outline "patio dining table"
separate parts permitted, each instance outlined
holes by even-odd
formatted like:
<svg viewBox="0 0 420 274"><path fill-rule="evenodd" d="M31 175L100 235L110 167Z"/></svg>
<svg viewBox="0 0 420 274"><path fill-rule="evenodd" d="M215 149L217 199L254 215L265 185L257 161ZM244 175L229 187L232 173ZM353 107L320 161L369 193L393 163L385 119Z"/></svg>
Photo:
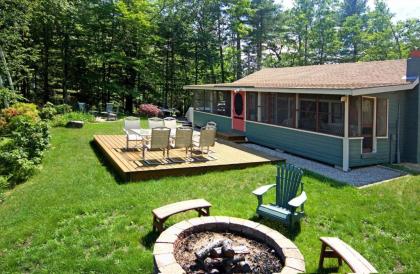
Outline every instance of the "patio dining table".
<svg viewBox="0 0 420 274"><path fill-rule="evenodd" d="M152 129L131 129L130 131L144 138L150 138L152 134ZM175 138L176 136L176 129L170 129L170 136L171 138ZM193 133L193 138L199 137L200 136L200 132L194 130Z"/></svg>

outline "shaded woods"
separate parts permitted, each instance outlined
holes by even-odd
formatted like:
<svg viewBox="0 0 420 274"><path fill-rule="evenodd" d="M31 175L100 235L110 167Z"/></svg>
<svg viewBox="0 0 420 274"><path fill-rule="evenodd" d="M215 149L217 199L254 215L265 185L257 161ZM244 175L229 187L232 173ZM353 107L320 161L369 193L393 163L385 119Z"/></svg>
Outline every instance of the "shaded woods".
<svg viewBox="0 0 420 274"><path fill-rule="evenodd" d="M166 0L0 0L0 57L6 57L0 59L0 85L12 88L31 100L40 104L50 101L55 103L83 101L98 108L111 101L129 113L133 111L133 103L153 103L185 111L191 101L191 96L181 88L187 84L227 82L240 78L263 67L275 67L358 61L406 58L409 52L420 45L420 22L419 18L396 22L384 1L376 1L373 8L368 7L365 0L295 0L292 8L287 10L271 0L188 0L182 1Z"/></svg>

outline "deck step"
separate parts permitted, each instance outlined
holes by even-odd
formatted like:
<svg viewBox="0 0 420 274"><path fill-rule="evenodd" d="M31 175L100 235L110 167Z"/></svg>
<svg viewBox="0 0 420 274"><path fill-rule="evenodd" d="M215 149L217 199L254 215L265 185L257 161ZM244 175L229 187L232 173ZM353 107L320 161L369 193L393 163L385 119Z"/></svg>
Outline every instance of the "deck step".
<svg viewBox="0 0 420 274"><path fill-rule="evenodd" d="M222 132L218 131L217 133L217 137L221 139L222 139L238 143L246 143L247 141L246 136L243 134L236 132L231 131L229 132Z"/></svg>

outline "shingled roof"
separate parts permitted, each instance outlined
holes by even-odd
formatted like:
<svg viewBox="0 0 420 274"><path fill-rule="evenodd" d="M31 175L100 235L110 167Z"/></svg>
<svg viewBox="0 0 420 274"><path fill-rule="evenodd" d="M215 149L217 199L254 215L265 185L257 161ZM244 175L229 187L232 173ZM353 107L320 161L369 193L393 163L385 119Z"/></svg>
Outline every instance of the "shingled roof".
<svg viewBox="0 0 420 274"><path fill-rule="evenodd" d="M395 60L349 63L316 65L295 67L275 68L266 68L245 77L232 83L224 84L186 86L185 89L196 89L200 87L204 89L233 88L255 89L259 88L266 89L331 89L338 90L343 89L348 90L399 86L403 85L412 86L413 82L406 80L407 60L402 58L401 60Z"/></svg>

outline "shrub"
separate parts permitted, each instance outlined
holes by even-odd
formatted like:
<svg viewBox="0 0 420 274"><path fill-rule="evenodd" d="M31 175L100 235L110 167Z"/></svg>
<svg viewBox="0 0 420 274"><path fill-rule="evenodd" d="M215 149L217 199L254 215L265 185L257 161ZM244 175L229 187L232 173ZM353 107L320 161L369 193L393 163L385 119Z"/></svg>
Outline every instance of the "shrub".
<svg viewBox="0 0 420 274"><path fill-rule="evenodd" d="M57 114L63 114L68 113L72 111L72 107L70 105L66 104L62 104L60 105L56 105L55 107Z"/></svg>
<svg viewBox="0 0 420 274"><path fill-rule="evenodd" d="M4 192L9 186L8 182L8 178L5 176L0 176L0 203L4 201L5 195L4 197Z"/></svg>
<svg viewBox="0 0 420 274"><path fill-rule="evenodd" d="M145 115L149 117L152 116L158 116L162 113L161 112L157 106L152 104L141 104L139 107L139 113Z"/></svg>
<svg viewBox="0 0 420 274"><path fill-rule="evenodd" d="M41 118L45 120L51 120L57 113L57 111L55 107L52 103L48 102L47 102L41 110L40 115Z"/></svg>
<svg viewBox="0 0 420 274"><path fill-rule="evenodd" d="M41 161L44 151L48 146L50 137L47 125L45 122L33 122L28 116L18 116L13 117L8 127L10 131L10 138L2 142L0 149L0 175L8 176L10 185L14 187L14 184L25 180L34 173Z"/></svg>
<svg viewBox="0 0 420 274"><path fill-rule="evenodd" d="M6 108L2 110L2 114L5 120L8 122L14 117L17 116L25 116L32 120L33 122L37 122L39 119L39 114L37 108L35 104L27 103L23 103L19 102L14 104L10 107Z"/></svg>
<svg viewBox="0 0 420 274"><path fill-rule="evenodd" d="M67 123L72 120L78 120L86 122L94 122L96 118L92 115L87 113L77 112L71 112L64 114L55 116L49 124L53 127L61 127L66 126Z"/></svg>
<svg viewBox="0 0 420 274"><path fill-rule="evenodd" d="M25 98L6 88L0 88L0 109L2 109L14 104L20 101L25 101Z"/></svg>

